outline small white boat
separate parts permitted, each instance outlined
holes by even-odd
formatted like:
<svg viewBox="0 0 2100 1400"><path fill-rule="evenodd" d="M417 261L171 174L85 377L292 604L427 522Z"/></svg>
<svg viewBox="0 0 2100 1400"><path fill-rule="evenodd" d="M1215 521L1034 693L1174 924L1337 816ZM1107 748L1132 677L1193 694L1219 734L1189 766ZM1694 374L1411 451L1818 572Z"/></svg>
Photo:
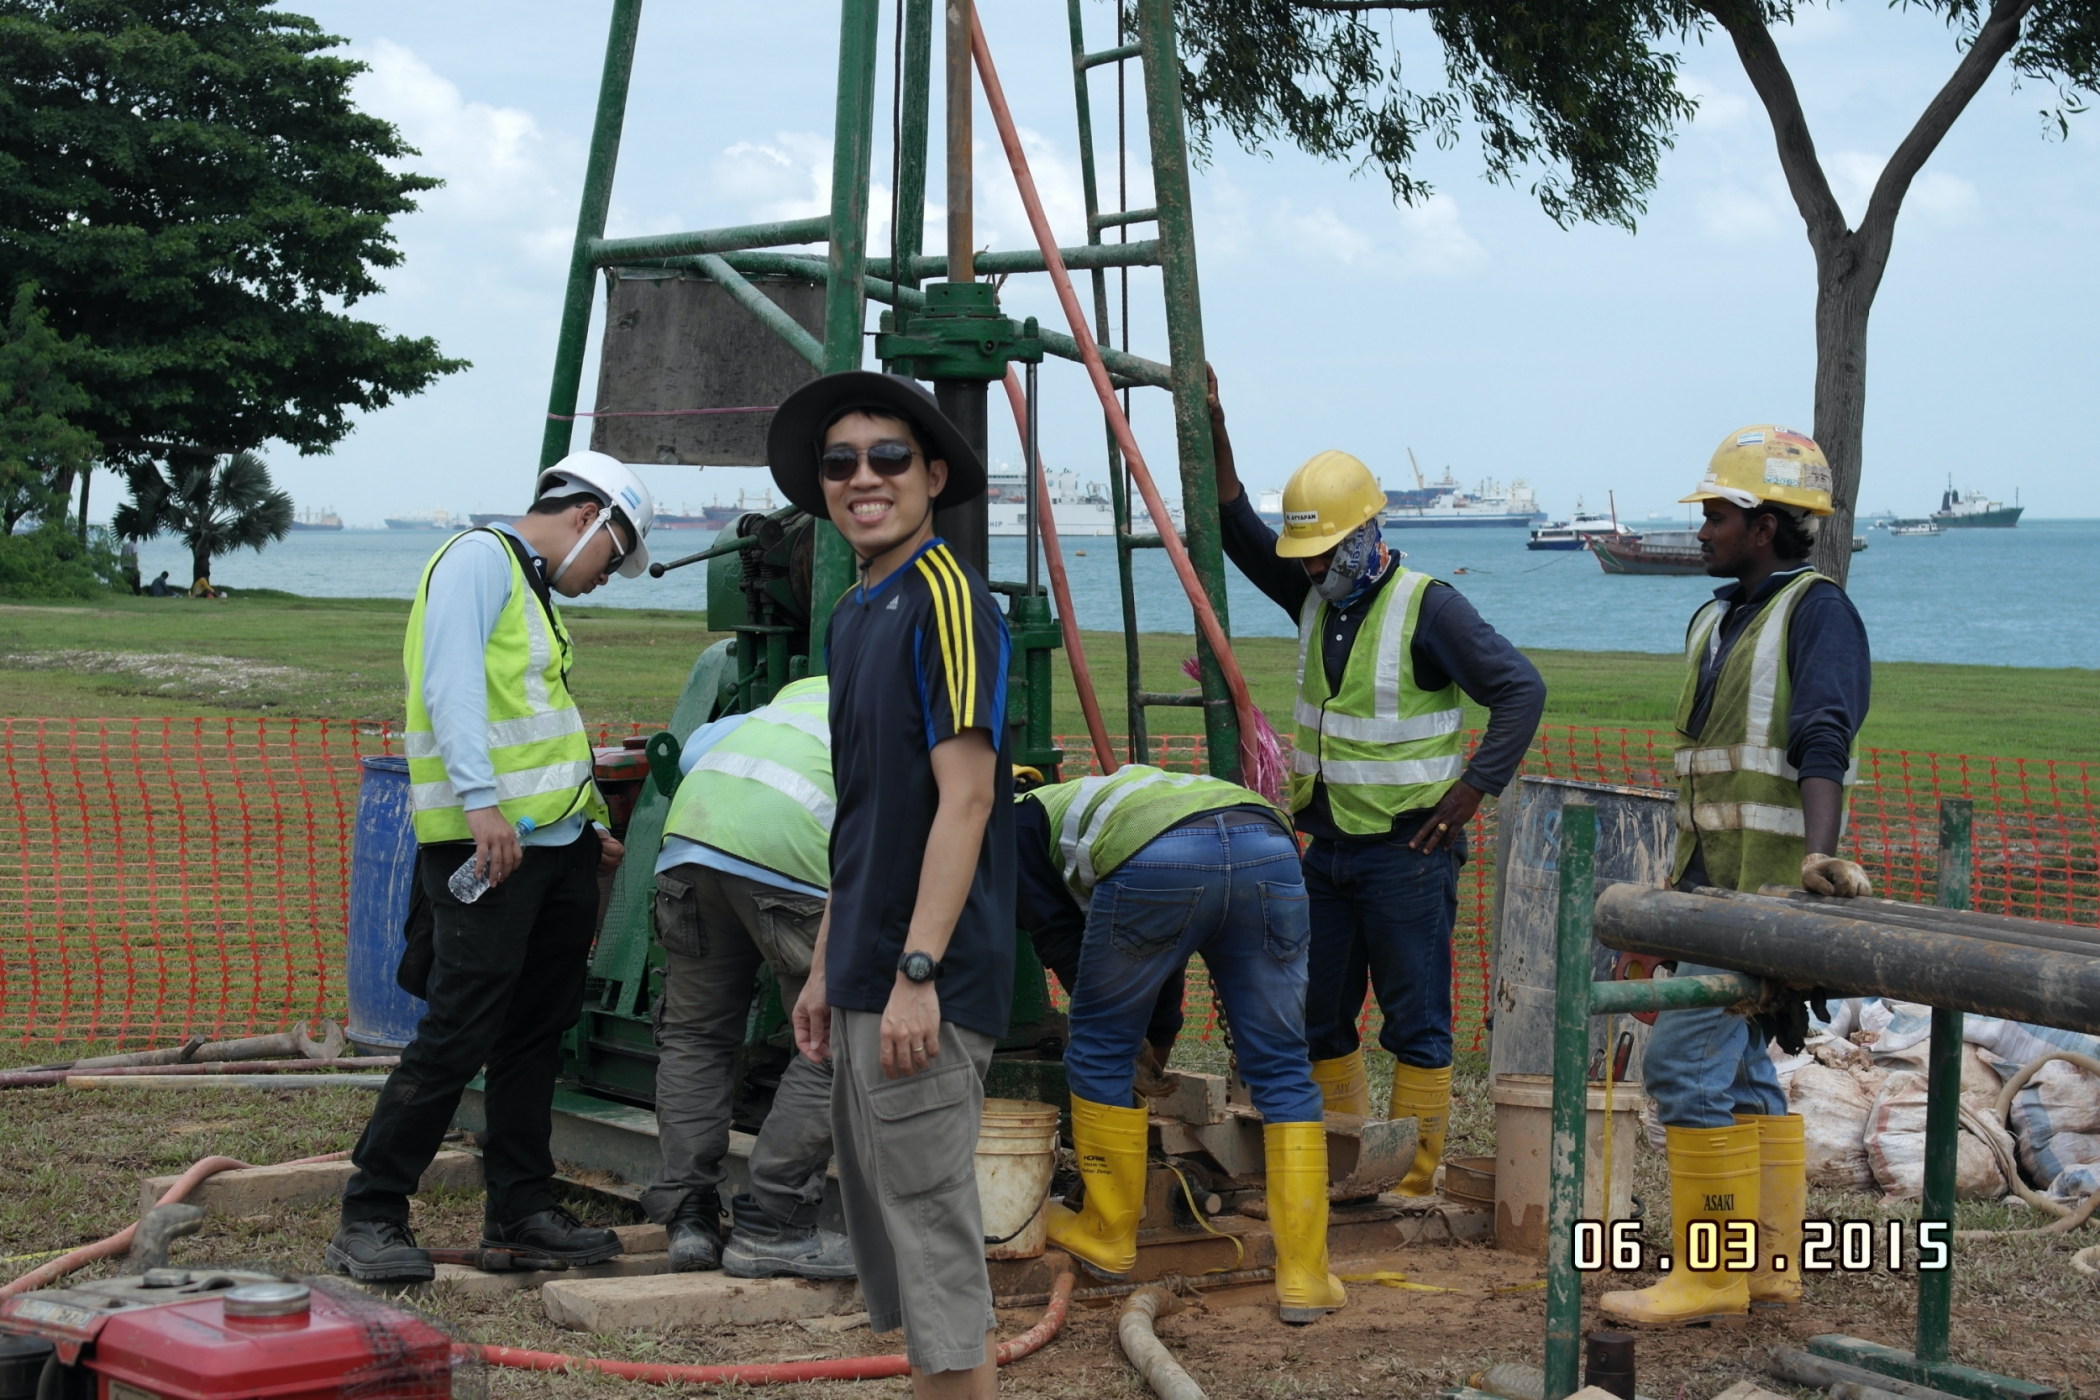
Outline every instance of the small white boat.
<svg viewBox="0 0 2100 1400"><path fill-rule="evenodd" d="M1904 520L1891 523L1888 527L1888 533L1893 537L1936 537L1942 533L1942 527L1936 520Z"/></svg>

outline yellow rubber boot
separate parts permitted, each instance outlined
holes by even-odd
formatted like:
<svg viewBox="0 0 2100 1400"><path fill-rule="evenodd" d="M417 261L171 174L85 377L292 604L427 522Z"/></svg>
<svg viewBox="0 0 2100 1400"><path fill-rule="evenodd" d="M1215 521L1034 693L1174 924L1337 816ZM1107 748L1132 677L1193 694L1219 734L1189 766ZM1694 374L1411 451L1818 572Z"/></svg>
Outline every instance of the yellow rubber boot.
<svg viewBox="0 0 2100 1400"><path fill-rule="evenodd" d="M1072 1097L1073 1138L1078 1167L1085 1186L1083 1209L1075 1213L1055 1200L1046 1207L1046 1231L1051 1242L1069 1253L1091 1272L1109 1279L1125 1278L1136 1262L1137 1232L1143 1204L1147 1150L1147 1110L1111 1107Z"/></svg>
<svg viewBox="0 0 2100 1400"><path fill-rule="evenodd" d="M1750 1307L1761 1310L1796 1310L1800 1304L1802 1289L1799 1261L1807 1196L1805 1122L1800 1115L1738 1115L1734 1118L1738 1125L1754 1125L1759 1133L1760 1185L1757 1250L1758 1264L1749 1281ZM1774 1255L1786 1259L1784 1270L1772 1269Z"/></svg>
<svg viewBox="0 0 2100 1400"><path fill-rule="evenodd" d="M1362 1049L1358 1049L1345 1056L1311 1062L1312 1080L1320 1090L1325 1110L1369 1117L1368 1081Z"/></svg>
<svg viewBox="0 0 2100 1400"><path fill-rule="evenodd" d="M1449 1114L1451 1067L1426 1069L1395 1063L1388 1119L1417 1118L1419 1128L1417 1146L1410 1170L1395 1189L1401 1196L1426 1196L1434 1193L1435 1173L1441 1160Z"/></svg>
<svg viewBox="0 0 2100 1400"><path fill-rule="evenodd" d="M1730 1233L1730 1223L1758 1220L1760 1196L1759 1131L1753 1124L1721 1128L1666 1127L1672 1210L1672 1267L1661 1282L1646 1289L1608 1292L1598 1301L1602 1313L1614 1323L1643 1328L1668 1328L1700 1324L1743 1325L1749 1317L1750 1274L1719 1267L1702 1271L1693 1270L1689 1231L1694 1222L1714 1222L1719 1227L1709 1247L1716 1261L1727 1259L1740 1232Z"/></svg>
<svg viewBox="0 0 2100 1400"><path fill-rule="evenodd" d="M1304 1325L1346 1305L1346 1290L1329 1269L1328 1238L1328 1161L1323 1123L1266 1123L1264 1131L1267 1202L1275 1254L1274 1276L1281 1322Z"/></svg>

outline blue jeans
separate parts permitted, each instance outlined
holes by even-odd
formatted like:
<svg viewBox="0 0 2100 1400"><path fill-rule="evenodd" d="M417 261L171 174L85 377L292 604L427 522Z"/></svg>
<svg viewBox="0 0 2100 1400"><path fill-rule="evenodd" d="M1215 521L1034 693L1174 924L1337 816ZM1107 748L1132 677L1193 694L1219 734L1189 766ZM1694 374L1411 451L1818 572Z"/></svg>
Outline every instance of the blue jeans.
<svg viewBox="0 0 2100 1400"><path fill-rule="evenodd" d="M1735 1114L1784 1115L1790 1108L1768 1053L1765 1034L1750 1021L1721 1007L1659 1012L1642 1061L1646 1093L1655 1100L1660 1121L1669 1127L1708 1128L1732 1126ZM1677 976L1720 974L1727 970L1680 962Z"/></svg>
<svg viewBox="0 0 2100 1400"><path fill-rule="evenodd" d="M1320 1121L1322 1098L1311 1077L1304 1030L1308 929L1306 889L1294 841L1273 824L1220 813L1204 825L1175 828L1154 839L1094 887L1070 1015L1070 1040L1064 1060L1072 1095L1112 1107L1132 1107L1133 1065L1161 986L1200 952L1232 1027L1239 1071L1256 1109L1271 1123Z"/></svg>
<svg viewBox="0 0 2100 1400"><path fill-rule="evenodd" d="M1459 857L1455 851L1418 852L1397 837L1382 841L1344 842L1315 838L1304 853L1304 871L1313 916L1306 1029L1310 1052L1315 1061L1340 1058L1359 1048L1357 1024L1368 987L1375 990L1384 1019L1378 1042L1401 1063L1424 1069L1447 1067L1452 1061L1452 936L1456 918Z"/></svg>

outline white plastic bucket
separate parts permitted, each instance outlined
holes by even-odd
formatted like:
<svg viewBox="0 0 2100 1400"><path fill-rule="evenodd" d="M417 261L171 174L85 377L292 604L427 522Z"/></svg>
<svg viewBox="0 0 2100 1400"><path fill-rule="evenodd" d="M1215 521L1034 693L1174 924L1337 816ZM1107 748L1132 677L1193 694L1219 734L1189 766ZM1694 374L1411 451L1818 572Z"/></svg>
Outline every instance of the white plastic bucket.
<svg viewBox="0 0 2100 1400"><path fill-rule="evenodd" d="M1490 1093L1495 1104L1497 1153L1495 1185L1497 1247L1544 1257L1546 1250L1552 1128L1552 1078L1544 1075L1502 1074L1494 1076ZM1604 1195L1605 1089L1600 1081L1588 1085L1585 1144L1585 1177L1580 1218L1608 1221L1630 1219L1634 1164L1641 1137L1639 1117L1646 1096L1640 1083L1613 1085L1611 1176L1608 1201Z"/></svg>
<svg viewBox="0 0 2100 1400"><path fill-rule="evenodd" d="M1046 1249L1045 1210L1054 1167L1060 1115L1055 1106L1027 1100L986 1098L974 1159L988 1259L1020 1259L1040 1256Z"/></svg>

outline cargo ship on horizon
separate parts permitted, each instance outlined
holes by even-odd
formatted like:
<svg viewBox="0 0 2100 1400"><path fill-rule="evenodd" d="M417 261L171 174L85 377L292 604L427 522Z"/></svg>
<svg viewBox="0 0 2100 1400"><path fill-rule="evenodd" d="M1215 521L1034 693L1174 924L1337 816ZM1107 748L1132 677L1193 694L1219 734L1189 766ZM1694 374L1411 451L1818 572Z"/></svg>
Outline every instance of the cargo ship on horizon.
<svg viewBox="0 0 2100 1400"><path fill-rule="evenodd" d="M345 528L340 516L330 507L317 511L310 508L295 515L289 527L294 532L316 531L339 532Z"/></svg>

